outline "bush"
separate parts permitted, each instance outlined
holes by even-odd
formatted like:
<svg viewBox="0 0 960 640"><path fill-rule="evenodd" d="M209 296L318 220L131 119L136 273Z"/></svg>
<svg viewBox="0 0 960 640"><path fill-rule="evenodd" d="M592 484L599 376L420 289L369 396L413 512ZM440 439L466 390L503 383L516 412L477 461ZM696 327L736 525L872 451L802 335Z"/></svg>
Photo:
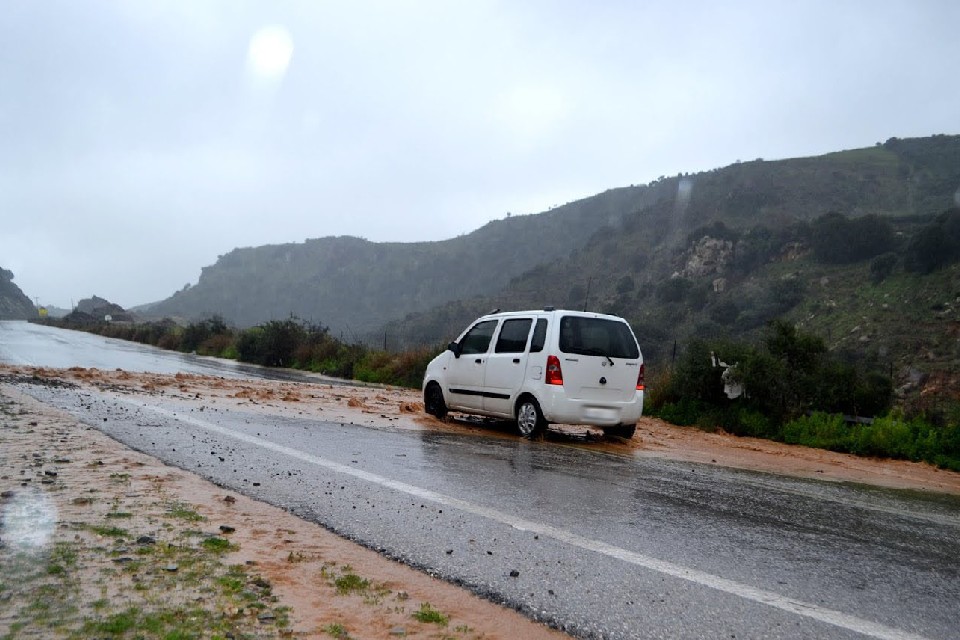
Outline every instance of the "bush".
<svg viewBox="0 0 960 640"><path fill-rule="evenodd" d="M922 274L927 274L960 260L960 208L954 208L942 214L916 234L911 240L906 249L904 260L904 266L906 270Z"/></svg>
<svg viewBox="0 0 960 640"><path fill-rule="evenodd" d="M875 257L871 262L870 267L870 279L873 284L878 284L891 275L898 261L898 257L896 253L888 252Z"/></svg>
<svg viewBox="0 0 960 640"><path fill-rule="evenodd" d="M852 219L835 212L830 212L814 220L811 227L811 243L815 255L822 263L845 264L862 261L892 250L896 244L896 237L892 226L887 219L873 214Z"/></svg>
<svg viewBox="0 0 960 640"><path fill-rule="evenodd" d="M842 415L816 412L808 416L801 417L790 421L782 428L782 440L787 443L844 452L850 452L851 440L850 431Z"/></svg>

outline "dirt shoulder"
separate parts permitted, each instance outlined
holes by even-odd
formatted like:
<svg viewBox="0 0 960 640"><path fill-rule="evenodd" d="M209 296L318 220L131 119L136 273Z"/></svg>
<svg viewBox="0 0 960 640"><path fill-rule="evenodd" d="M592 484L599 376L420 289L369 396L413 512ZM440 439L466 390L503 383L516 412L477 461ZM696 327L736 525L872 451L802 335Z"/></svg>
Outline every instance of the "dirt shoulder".
<svg viewBox="0 0 960 640"><path fill-rule="evenodd" d="M104 632L107 624L190 624L203 619L207 637L341 637L560 638L565 636L453 586L379 556L281 510L222 489L194 475L135 452L65 414L38 403L13 385L0 386L0 486L4 519L0 535L0 637L81 637ZM408 390L227 379L181 374L174 376L80 369L64 370L0 367L0 378L35 377L49 384L75 384L109 394L162 395L202 407L307 416L353 424L419 430L445 430L475 436L515 438L509 425L450 420L443 422L424 416L418 392ZM633 440L607 439L600 432L580 427L552 428L546 438L560 446L586 447L623 455L656 457L843 482L960 494L960 475L923 464L868 459L724 434L709 434L644 417Z"/></svg>

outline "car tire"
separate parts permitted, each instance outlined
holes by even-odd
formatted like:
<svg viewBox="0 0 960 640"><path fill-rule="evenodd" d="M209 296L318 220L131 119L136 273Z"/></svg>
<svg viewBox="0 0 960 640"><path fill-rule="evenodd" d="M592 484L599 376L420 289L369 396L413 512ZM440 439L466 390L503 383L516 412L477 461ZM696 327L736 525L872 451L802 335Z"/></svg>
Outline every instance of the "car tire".
<svg viewBox="0 0 960 640"><path fill-rule="evenodd" d="M517 428L521 436L528 438L533 438L543 433L546 428L547 422L537 401L531 396L525 396L517 404L516 414Z"/></svg>
<svg viewBox="0 0 960 640"><path fill-rule="evenodd" d="M438 383L432 382L426 387L424 394L424 406L426 413L442 420L448 414L448 409L445 403L442 390Z"/></svg>
<svg viewBox="0 0 960 640"><path fill-rule="evenodd" d="M615 427L608 427L603 430L606 436L615 436L627 439L631 439L634 435L636 430L636 424L622 424Z"/></svg>

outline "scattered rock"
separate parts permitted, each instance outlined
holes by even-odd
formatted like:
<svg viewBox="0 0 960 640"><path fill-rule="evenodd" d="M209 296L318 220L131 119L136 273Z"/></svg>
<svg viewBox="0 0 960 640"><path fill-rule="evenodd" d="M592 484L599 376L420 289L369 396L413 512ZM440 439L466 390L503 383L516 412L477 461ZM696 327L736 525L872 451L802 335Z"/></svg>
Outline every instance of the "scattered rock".
<svg viewBox="0 0 960 640"><path fill-rule="evenodd" d="M397 626L390 629L389 634L392 636L401 637L405 637L407 632L406 633L405 627Z"/></svg>
<svg viewBox="0 0 960 640"><path fill-rule="evenodd" d="M178 571L178 565L174 564L171 564L164 567L163 566L163 570L169 572L173 573Z"/></svg>
<svg viewBox="0 0 960 640"><path fill-rule="evenodd" d="M515 578L519 577L520 574L518 570L511 570L509 574L511 576L509 577Z"/></svg>
<svg viewBox="0 0 960 640"><path fill-rule="evenodd" d="M224 503L232 504L236 502L236 498L232 496L228 495L223 498Z"/></svg>
<svg viewBox="0 0 960 640"><path fill-rule="evenodd" d="M233 533L236 531L235 527L227 525L221 525L220 524L219 529L222 533L227 534Z"/></svg>
<svg viewBox="0 0 960 640"><path fill-rule="evenodd" d="M266 612L261 614L257 616L258 621L262 623L272 622L277 618L274 614L270 612Z"/></svg>
<svg viewBox="0 0 960 640"><path fill-rule="evenodd" d="M142 535L137 540L137 544L144 545L152 545L156 543L156 539L154 537L147 535Z"/></svg>

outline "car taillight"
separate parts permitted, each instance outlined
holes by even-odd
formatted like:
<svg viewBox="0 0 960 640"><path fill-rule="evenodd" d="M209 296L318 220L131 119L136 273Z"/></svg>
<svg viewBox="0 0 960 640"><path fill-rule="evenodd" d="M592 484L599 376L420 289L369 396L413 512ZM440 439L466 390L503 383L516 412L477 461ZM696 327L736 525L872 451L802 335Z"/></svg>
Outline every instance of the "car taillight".
<svg viewBox="0 0 960 640"><path fill-rule="evenodd" d="M644 378L645 374L645 365L641 362L639 369L638 377L637 382L636 389L642 391L645 389L645 382Z"/></svg>
<svg viewBox="0 0 960 640"><path fill-rule="evenodd" d="M559 359L557 356L551 355L547 358L546 375L546 384L555 385L563 385L563 377Z"/></svg>

